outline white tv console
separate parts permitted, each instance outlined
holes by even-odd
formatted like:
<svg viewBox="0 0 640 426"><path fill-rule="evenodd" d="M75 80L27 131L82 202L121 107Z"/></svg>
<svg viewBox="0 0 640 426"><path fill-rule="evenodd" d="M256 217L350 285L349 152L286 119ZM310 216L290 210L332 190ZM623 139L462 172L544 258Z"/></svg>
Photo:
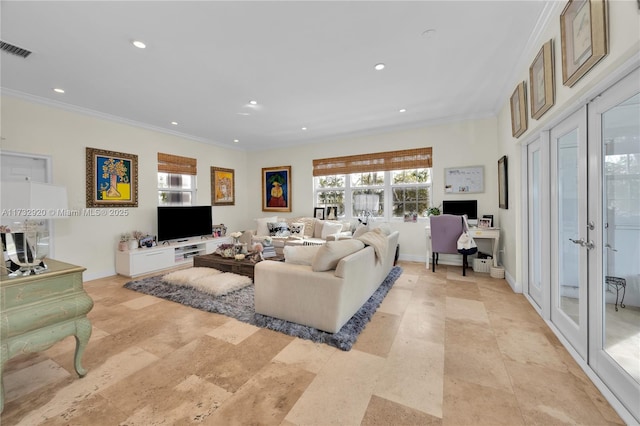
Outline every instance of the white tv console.
<svg viewBox="0 0 640 426"><path fill-rule="evenodd" d="M193 238L186 241L174 242L149 248L142 248L126 251L116 251L116 273L122 275L129 277L133 277L189 264L193 262L193 257L197 255L210 254L216 250L219 245L232 242L232 237L205 238Z"/></svg>

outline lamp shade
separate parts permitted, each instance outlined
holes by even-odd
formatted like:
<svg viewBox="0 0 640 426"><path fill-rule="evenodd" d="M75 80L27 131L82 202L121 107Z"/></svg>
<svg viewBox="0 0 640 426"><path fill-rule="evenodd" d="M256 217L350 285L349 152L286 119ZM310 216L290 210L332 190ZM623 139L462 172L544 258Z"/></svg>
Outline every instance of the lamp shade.
<svg viewBox="0 0 640 426"><path fill-rule="evenodd" d="M68 208L67 194L66 187L63 186L29 181L22 181L16 182L10 181L0 183L1 195L1 205L3 217L48 219L55 218L63 218L67 216L64 213Z"/></svg>

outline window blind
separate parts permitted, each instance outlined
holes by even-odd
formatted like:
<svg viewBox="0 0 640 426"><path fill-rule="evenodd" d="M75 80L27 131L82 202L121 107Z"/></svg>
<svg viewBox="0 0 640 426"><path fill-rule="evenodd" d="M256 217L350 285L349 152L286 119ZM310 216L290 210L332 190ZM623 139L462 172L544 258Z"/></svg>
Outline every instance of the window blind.
<svg viewBox="0 0 640 426"><path fill-rule="evenodd" d="M163 172L180 174L191 175L197 175L197 159L162 153L158 152L158 171Z"/></svg>
<svg viewBox="0 0 640 426"><path fill-rule="evenodd" d="M432 167L432 147L422 148L357 155L313 160L313 176L317 176L381 171L397 170L419 168L428 168Z"/></svg>

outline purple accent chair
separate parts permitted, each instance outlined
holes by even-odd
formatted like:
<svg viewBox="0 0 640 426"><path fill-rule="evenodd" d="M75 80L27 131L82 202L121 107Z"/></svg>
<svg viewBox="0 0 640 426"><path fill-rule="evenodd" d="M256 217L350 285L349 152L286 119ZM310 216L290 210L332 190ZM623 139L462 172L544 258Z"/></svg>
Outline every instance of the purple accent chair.
<svg viewBox="0 0 640 426"><path fill-rule="evenodd" d="M449 254L460 254L457 249L457 240L463 232L464 224L462 216L443 214L445 215L430 216L431 245L432 247L432 272L435 272L435 268L440 253ZM467 255L462 253L463 259L463 276L466 276L466 267L468 266Z"/></svg>

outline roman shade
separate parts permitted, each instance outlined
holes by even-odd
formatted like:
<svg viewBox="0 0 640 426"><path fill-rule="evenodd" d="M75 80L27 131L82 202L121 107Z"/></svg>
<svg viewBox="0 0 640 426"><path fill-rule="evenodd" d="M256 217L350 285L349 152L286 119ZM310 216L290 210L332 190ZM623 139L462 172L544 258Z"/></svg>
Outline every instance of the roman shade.
<svg viewBox="0 0 640 426"><path fill-rule="evenodd" d="M197 159L162 153L158 152L158 171L161 172L189 175L197 175Z"/></svg>
<svg viewBox="0 0 640 426"><path fill-rule="evenodd" d="M428 168L432 167L432 147L422 148L366 154L320 159L313 160L313 176L317 176L381 171L398 170L420 168Z"/></svg>

